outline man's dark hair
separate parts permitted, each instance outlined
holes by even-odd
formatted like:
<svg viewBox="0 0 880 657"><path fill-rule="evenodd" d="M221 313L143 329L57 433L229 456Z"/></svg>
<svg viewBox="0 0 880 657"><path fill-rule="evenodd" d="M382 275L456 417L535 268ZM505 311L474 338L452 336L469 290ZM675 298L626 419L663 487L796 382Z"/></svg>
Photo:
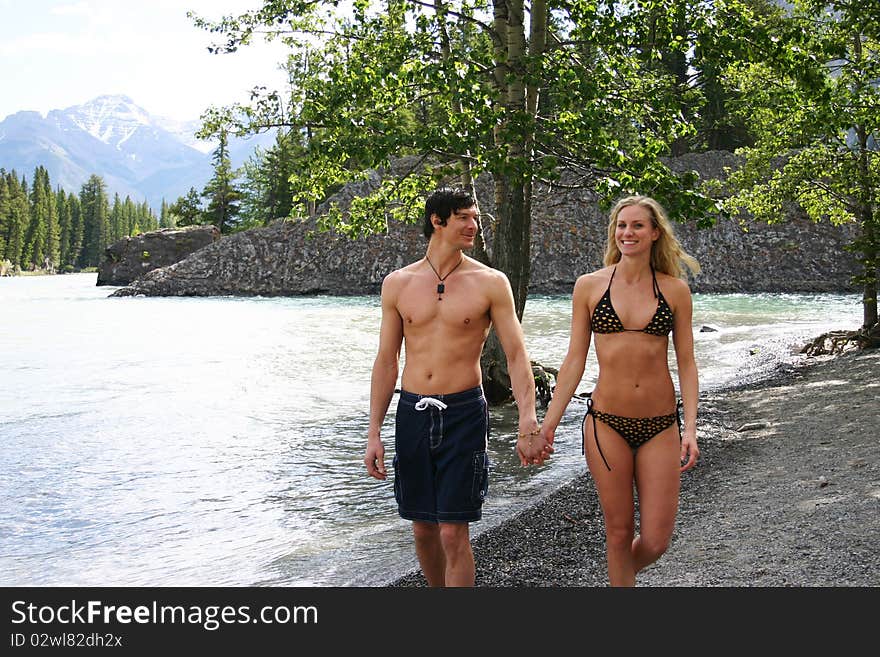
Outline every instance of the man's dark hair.
<svg viewBox="0 0 880 657"><path fill-rule="evenodd" d="M423 233L429 240L435 228L431 222L431 215L436 213L444 226L452 213L475 206L475 202L469 192L460 188L443 187L436 190L426 199L424 216Z"/></svg>

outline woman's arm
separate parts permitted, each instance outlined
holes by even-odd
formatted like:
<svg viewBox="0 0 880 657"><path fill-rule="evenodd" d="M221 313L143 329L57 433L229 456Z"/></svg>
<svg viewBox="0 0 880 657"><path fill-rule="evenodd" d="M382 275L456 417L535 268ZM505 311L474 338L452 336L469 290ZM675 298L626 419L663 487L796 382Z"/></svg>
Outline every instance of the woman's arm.
<svg viewBox="0 0 880 657"><path fill-rule="evenodd" d="M681 461L685 464L680 467L682 472L693 467L699 456L699 448L697 444L696 431L697 410L699 394L698 372L695 360L692 322L693 306L690 290L686 282L679 280L675 285L673 310L675 319L673 331L673 341L676 357L680 389L684 412L684 422L682 428Z"/></svg>
<svg viewBox="0 0 880 657"><path fill-rule="evenodd" d="M589 275L583 275L577 279L573 290L571 329L568 351L558 373L555 389L542 423L541 436L552 445L556 429L583 375L591 337L591 326L588 302L592 279Z"/></svg>

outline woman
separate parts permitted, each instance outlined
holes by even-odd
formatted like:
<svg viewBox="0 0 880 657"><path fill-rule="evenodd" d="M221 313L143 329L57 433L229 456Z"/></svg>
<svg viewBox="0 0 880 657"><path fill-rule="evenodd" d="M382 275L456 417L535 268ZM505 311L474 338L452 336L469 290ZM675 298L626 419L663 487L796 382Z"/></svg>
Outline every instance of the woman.
<svg viewBox="0 0 880 657"><path fill-rule="evenodd" d="M666 550L673 531L678 504L680 473L694 466L699 455L696 436L698 378L693 346L691 293L683 275L682 264L697 274L700 265L680 247L663 208L649 196L630 196L619 201L611 212L603 269L579 277L574 285L571 333L568 352L558 374L555 392L544 418L542 437L552 444L556 428L583 375L592 332L595 336L599 374L582 427L583 450L598 492L605 520L608 575L611 586L635 586L635 574L659 558ZM673 336L684 417L681 421L667 358L669 332ZM638 493L640 516L640 535L635 535L633 482Z"/></svg>

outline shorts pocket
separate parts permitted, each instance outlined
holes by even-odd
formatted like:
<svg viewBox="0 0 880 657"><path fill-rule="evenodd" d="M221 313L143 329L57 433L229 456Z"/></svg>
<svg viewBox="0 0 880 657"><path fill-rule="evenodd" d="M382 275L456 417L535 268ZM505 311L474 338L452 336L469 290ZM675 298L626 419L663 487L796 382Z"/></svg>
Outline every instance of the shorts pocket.
<svg viewBox="0 0 880 657"><path fill-rule="evenodd" d="M398 456L395 455L392 462L394 474L393 488L395 500L400 506L402 498L402 483L399 471L399 463Z"/></svg>
<svg viewBox="0 0 880 657"><path fill-rule="evenodd" d="M488 453L485 451L479 451L474 453L474 471L472 491L472 503L476 505L482 504L487 494L488 490L489 471L490 467Z"/></svg>

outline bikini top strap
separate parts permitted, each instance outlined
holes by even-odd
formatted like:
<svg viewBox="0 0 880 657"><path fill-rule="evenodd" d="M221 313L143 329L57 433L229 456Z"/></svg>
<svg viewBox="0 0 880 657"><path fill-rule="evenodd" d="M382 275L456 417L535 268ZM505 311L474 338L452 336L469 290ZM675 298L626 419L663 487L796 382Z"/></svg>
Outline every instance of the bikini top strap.
<svg viewBox="0 0 880 657"><path fill-rule="evenodd" d="M606 289L606 292L610 291L610 288L613 281L614 276L616 272L616 264L612 271L612 274L609 280L609 283Z"/></svg>
<svg viewBox="0 0 880 657"><path fill-rule="evenodd" d="M655 270L651 264L651 269L653 281L653 286L655 297L659 299L660 295L660 291L656 276Z"/></svg>

